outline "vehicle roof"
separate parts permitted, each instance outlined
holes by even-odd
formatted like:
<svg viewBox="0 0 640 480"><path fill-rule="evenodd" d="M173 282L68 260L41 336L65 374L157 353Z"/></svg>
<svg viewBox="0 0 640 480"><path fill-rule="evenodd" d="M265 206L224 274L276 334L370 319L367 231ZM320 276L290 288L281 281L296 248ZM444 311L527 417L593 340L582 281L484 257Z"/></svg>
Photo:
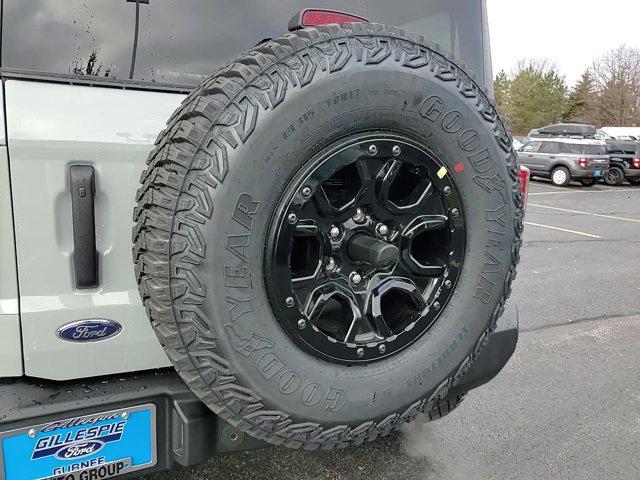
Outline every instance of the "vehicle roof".
<svg viewBox="0 0 640 480"><path fill-rule="evenodd" d="M595 128L594 126L589 124L575 123L555 123L557 124L552 124L548 125L545 127L540 127L542 128L560 126L569 126L582 127Z"/></svg>
<svg viewBox="0 0 640 480"><path fill-rule="evenodd" d="M538 137L532 138L528 141L552 142L567 143L577 144L594 145L606 145L606 142L602 140L592 139L575 138L561 137Z"/></svg>

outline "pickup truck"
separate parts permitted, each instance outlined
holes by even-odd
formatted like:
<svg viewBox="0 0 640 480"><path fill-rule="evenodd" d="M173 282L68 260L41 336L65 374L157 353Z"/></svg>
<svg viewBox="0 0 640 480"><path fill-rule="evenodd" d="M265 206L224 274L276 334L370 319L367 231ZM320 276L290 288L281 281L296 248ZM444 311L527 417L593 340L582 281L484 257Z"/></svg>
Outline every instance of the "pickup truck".
<svg viewBox="0 0 640 480"><path fill-rule="evenodd" d="M606 140L607 150L610 157L610 169L604 179L607 184L613 186L619 185L625 180L632 185L640 185L640 141L626 140L617 140L612 139Z"/></svg>

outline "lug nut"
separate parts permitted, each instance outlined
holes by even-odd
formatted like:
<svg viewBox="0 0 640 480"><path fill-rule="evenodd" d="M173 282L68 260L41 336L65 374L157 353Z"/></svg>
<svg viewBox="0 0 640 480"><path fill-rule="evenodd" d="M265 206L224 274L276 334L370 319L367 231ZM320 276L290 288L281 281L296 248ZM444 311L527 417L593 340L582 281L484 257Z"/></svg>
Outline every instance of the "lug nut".
<svg viewBox="0 0 640 480"><path fill-rule="evenodd" d="M452 282L450 280L446 280L444 283L445 288L450 289L452 285Z"/></svg>
<svg viewBox="0 0 640 480"><path fill-rule="evenodd" d="M330 237L333 238L337 238L340 234L340 228L336 226L332 226L329 232Z"/></svg>
<svg viewBox="0 0 640 480"><path fill-rule="evenodd" d="M350 281L355 285L359 285L362 281L362 277L359 273L354 271L354 272L351 273L349 277Z"/></svg>
<svg viewBox="0 0 640 480"><path fill-rule="evenodd" d="M307 324L305 319L299 319L297 323L297 324L300 329L304 329L305 328Z"/></svg>
<svg viewBox="0 0 640 480"><path fill-rule="evenodd" d="M292 212L288 214L287 219L290 224L294 224L297 222L298 218L296 214Z"/></svg>
<svg viewBox="0 0 640 480"><path fill-rule="evenodd" d="M449 196L451 193L451 188L449 186L445 186L443 190L444 194L447 196Z"/></svg>
<svg viewBox="0 0 640 480"><path fill-rule="evenodd" d="M389 230L388 226L383 223L380 223L376 225L376 233L383 236L387 234L389 231Z"/></svg>
<svg viewBox="0 0 640 480"><path fill-rule="evenodd" d="M366 219L366 214L362 208L357 208L356 213L352 217L355 223L363 223Z"/></svg>
<svg viewBox="0 0 640 480"><path fill-rule="evenodd" d="M293 307L295 302L293 297L287 297L285 301L286 306L289 307Z"/></svg>
<svg viewBox="0 0 640 480"><path fill-rule="evenodd" d="M382 354L386 352L386 346L384 344L380 344L378 347L379 352Z"/></svg>
<svg viewBox="0 0 640 480"><path fill-rule="evenodd" d="M373 144L371 144L368 148L368 150L369 154L373 155L377 154L378 150L377 146Z"/></svg>
<svg viewBox="0 0 640 480"><path fill-rule="evenodd" d="M356 351L357 356L359 357L363 357L364 355L364 349L362 348L358 348Z"/></svg>
<svg viewBox="0 0 640 480"><path fill-rule="evenodd" d="M394 145L392 148L392 153L395 157L396 156L400 155L401 151L400 147L398 145Z"/></svg>
<svg viewBox="0 0 640 480"><path fill-rule="evenodd" d="M337 262L335 258L334 257L330 257L327 262L325 268L328 272L331 272L336 270L337 266Z"/></svg>
<svg viewBox="0 0 640 480"><path fill-rule="evenodd" d="M301 191L302 195L305 197L309 197L311 194L311 188L308 186L304 186Z"/></svg>
<svg viewBox="0 0 640 480"><path fill-rule="evenodd" d="M457 217L459 216L459 212L458 209L454 208L451 211L451 213L453 217Z"/></svg>
<svg viewBox="0 0 640 480"><path fill-rule="evenodd" d="M441 306L439 302L438 303L437 301L433 303L433 307L435 310L439 310Z"/></svg>

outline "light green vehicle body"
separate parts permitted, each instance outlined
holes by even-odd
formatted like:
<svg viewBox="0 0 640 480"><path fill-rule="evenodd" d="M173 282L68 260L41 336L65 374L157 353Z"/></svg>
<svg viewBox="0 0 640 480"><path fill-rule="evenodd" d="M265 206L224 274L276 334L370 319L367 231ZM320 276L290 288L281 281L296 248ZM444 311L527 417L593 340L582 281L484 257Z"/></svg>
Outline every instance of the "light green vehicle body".
<svg viewBox="0 0 640 480"><path fill-rule="evenodd" d="M157 134L184 96L179 94L15 80L7 80L5 84L8 141L0 147L0 358L0 377L27 375L40 378L63 380L129 372L168 366L169 362L153 332L141 303L132 270L131 237L133 203L140 175ZM96 172L95 214L100 286L94 289L80 290L75 287L72 256L74 247L69 174L69 166L74 164L92 165ZM100 342L78 343L65 341L57 335L58 329L73 322L89 319L105 319L119 322L123 329L118 335Z"/></svg>
<svg viewBox="0 0 640 480"><path fill-rule="evenodd" d="M22 348L18 304L18 290L12 208L11 199L9 164L7 150L4 123L0 128L0 377L13 376L19 376L23 374ZM0 101L0 114L4 118L3 111L4 107ZM0 82L0 96L3 88Z"/></svg>

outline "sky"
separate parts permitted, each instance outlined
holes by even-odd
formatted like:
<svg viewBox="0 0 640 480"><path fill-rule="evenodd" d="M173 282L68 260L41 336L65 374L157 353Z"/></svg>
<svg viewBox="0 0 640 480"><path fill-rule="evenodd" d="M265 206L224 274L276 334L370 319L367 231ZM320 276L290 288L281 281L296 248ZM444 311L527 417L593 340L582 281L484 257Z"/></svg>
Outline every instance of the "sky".
<svg viewBox="0 0 640 480"><path fill-rule="evenodd" d="M623 44L640 49L640 0L538 0L534 1L514 0L487 0L494 75L501 70L511 73L520 58L550 59L565 77L568 85L572 87L594 60L606 52Z"/></svg>

